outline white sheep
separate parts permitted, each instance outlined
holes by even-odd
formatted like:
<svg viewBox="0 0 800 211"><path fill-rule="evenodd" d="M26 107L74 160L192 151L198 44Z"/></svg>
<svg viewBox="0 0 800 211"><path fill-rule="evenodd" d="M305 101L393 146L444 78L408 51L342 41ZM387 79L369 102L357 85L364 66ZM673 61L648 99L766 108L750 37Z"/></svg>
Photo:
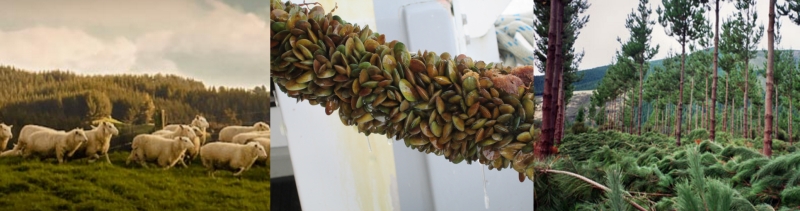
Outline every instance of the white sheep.
<svg viewBox="0 0 800 211"><path fill-rule="evenodd" d="M199 128L195 126L190 126L196 136L195 138L191 138L194 145L194 147L188 150L187 149L185 160L180 161L184 166L186 161L190 161L197 157L198 152L199 154L199 149L204 143L205 138L207 134ZM167 135L175 132L173 131L164 130L160 130L153 133L153 135L159 135L167 138L171 137Z"/></svg>
<svg viewBox="0 0 800 211"><path fill-rule="evenodd" d="M219 135L219 141L224 142L232 142L232 138L236 135L242 133L257 131L270 131L269 126L264 122L258 122L251 126L227 126L220 130Z"/></svg>
<svg viewBox="0 0 800 211"><path fill-rule="evenodd" d="M20 156L22 155L22 151L20 150L10 149L12 150L2 151L4 152L0 153L0 157L5 157ZM15 144L14 144L15 146L17 145Z"/></svg>
<svg viewBox="0 0 800 211"><path fill-rule="evenodd" d="M197 115L195 117L190 124L190 126L194 126L200 128L204 133L209 126L209 125L208 121L203 116ZM179 126L179 124L172 124L168 125L161 129L168 130L173 130Z"/></svg>
<svg viewBox="0 0 800 211"><path fill-rule="evenodd" d="M35 132L41 131L64 132L63 130L56 130L48 127L36 125L26 125L21 129L19 134L18 137L17 144L13 149L17 150L21 150L17 147L21 147L25 145L21 143L26 143L28 139L29 136Z"/></svg>
<svg viewBox="0 0 800 211"><path fill-rule="evenodd" d="M178 127L176 127L170 130L164 130L164 129L151 133L154 135L158 135L167 138L174 138L180 136L187 137L191 139L197 138L197 134L193 131L195 131L191 126L187 125L178 125Z"/></svg>
<svg viewBox="0 0 800 211"><path fill-rule="evenodd" d="M108 153L112 136L116 136L119 135L119 131L113 123L109 122L102 122L97 126L92 125L90 130L85 132L88 139L89 139L87 143L83 145L81 145L76 154L71 158L82 158L86 157L89 158L88 162L90 163L94 162L102 156L104 156L109 164L111 163Z"/></svg>
<svg viewBox="0 0 800 211"><path fill-rule="evenodd" d="M234 136L233 137L231 142L234 143L240 144L244 144L246 141L250 139L259 137L270 138L270 131L253 131L251 132L241 133Z"/></svg>
<svg viewBox="0 0 800 211"><path fill-rule="evenodd" d="M132 144L132 150L125 164L129 165L131 161L138 162L143 167L148 168L146 162L156 161L158 165L165 170L170 168L182 160L185 152L194 146L190 138L182 136L171 138L165 138L161 136L149 134L141 134L134 137Z"/></svg>
<svg viewBox="0 0 800 211"><path fill-rule="evenodd" d="M88 140L84 130L79 127L68 132L42 130L29 135L27 140L19 143L14 147L22 149L22 154L23 158L27 158L32 155L36 155L40 158L56 157L59 164L65 162L65 157L71 157L81 145L85 144Z"/></svg>
<svg viewBox="0 0 800 211"><path fill-rule="evenodd" d="M268 137L254 137L245 141L244 144L248 144L252 142L258 143L264 147L267 155L266 157L261 158L257 159L265 165L263 166L268 166L268 165L267 161L270 154L270 138Z"/></svg>
<svg viewBox="0 0 800 211"><path fill-rule="evenodd" d="M0 123L0 152L5 151L6 151L7 146L8 142L13 136L11 129L14 125L7 125L3 123Z"/></svg>
<svg viewBox="0 0 800 211"><path fill-rule="evenodd" d="M215 173L218 169L229 170L236 173L232 175L238 177L245 171L249 169L255 162L259 158L267 157L265 149L261 144L255 143L250 143L245 145L239 144L220 142L212 142L201 147L200 151L200 155L203 165L208 169L208 173L213 179Z"/></svg>

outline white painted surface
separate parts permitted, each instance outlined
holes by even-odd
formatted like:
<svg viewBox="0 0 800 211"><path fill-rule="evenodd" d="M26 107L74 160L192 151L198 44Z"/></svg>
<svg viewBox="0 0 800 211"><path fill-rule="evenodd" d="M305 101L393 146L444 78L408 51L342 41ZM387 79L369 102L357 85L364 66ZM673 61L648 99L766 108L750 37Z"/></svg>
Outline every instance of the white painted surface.
<svg viewBox="0 0 800 211"><path fill-rule="evenodd" d="M270 178L279 178L294 175L291 159L289 152L287 138L285 135L286 129L281 112L277 107L270 107L270 121L272 129L271 131L270 156ZM276 91L280 93L280 90Z"/></svg>
<svg viewBox="0 0 800 211"><path fill-rule="evenodd" d="M387 210L396 210L392 207L398 207L394 158L391 146L387 144L386 136L371 135L367 144L367 137L358 133L355 127L347 127L342 124L337 114L329 116L325 115L323 107L310 105L307 101L298 102L281 92L275 92L279 102L279 112L283 113L290 154L299 196L303 210L323 210L327 211L344 210L348 211Z"/></svg>

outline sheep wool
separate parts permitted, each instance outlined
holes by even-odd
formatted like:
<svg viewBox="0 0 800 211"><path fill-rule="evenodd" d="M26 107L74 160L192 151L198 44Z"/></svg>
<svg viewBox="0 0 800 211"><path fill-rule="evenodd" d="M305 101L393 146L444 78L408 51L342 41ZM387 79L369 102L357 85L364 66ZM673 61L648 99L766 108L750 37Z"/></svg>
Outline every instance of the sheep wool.
<svg viewBox="0 0 800 211"><path fill-rule="evenodd" d="M167 138L174 138L180 136L187 137L191 139L192 139L198 136L197 135L191 127L192 126L186 125L180 125L171 130L160 130L153 133L153 135L158 135Z"/></svg>
<svg viewBox="0 0 800 211"><path fill-rule="evenodd" d="M89 158L88 162L90 163L94 162L101 157L105 157L107 162L110 164L112 164L108 155L108 151L110 147L110 143L112 136L119 136L119 131L115 125L110 122L102 122L97 126L91 125L92 129L85 132L88 139L88 142L85 144L80 146L75 155L70 158Z"/></svg>
<svg viewBox="0 0 800 211"><path fill-rule="evenodd" d="M28 158L34 154L43 159L53 157L57 158L59 164L64 163L66 157L71 157L81 145L86 143L88 139L84 130L80 128L77 128L67 132L42 130L29 135L29 140L23 142L22 153L23 158ZM19 148L19 145L14 146Z"/></svg>
<svg viewBox="0 0 800 211"><path fill-rule="evenodd" d="M238 135L233 136L232 141L232 143L243 144L250 139L259 137L270 138L270 132L268 131L252 131L254 132L249 132L237 134Z"/></svg>
<svg viewBox="0 0 800 211"><path fill-rule="evenodd" d="M270 154L270 138L268 137L254 137L244 142L244 144L248 144L252 142L254 142L258 143L264 147L266 152L267 157L262 157L258 159L256 159L264 165L264 166L268 166L268 158Z"/></svg>
<svg viewBox="0 0 800 211"><path fill-rule="evenodd" d="M6 157L21 156L22 152L21 150L17 150L11 149L13 150L8 150L1 153L0 152L0 157Z"/></svg>
<svg viewBox="0 0 800 211"><path fill-rule="evenodd" d="M243 133L257 131L270 131L269 126L264 122L258 122L251 126L229 126L225 127L220 131L219 136L219 141L224 142L232 142L233 136Z"/></svg>
<svg viewBox="0 0 800 211"><path fill-rule="evenodd" d="M208 121L203 116L197 115L196 116L189 125L192 126L193 126L200 128L204 133L209 126L209 125ZM167 130L173 130L179 126L179 124L171 124L166 126L162 129Z"/></svg>
<svg viewBox="0 0 800 211"><path fill-rule="evenodd" d="M218 169L227 170L234 172L233 176L240 177L242 173L250 168L258 158L263 158L267 157L265 149L261 144L255 143L250 143L245 145L239 144L220 142L214 142L204 145L200 150L200 155L203 165L207 168L209 176L213 178L215 173Z"/></svg>
<svg viewBox="0 0 800 211"><path fill-rule="evenodd" d="M7 125L3 123L0 123L0 152L5 151L6 151L7 146L8 142L13 136L11 129L14 125Z"/></svg>
<svg viewBox="0 0 800 211"><path fill-rule="evenodd" d="M25 125L20 131L17 142L18 144L13 148L16 150L20 150L19 147L24 147L25 144L29 138L28 137L32 134L39 131L56 131L65 132L62 130L56 130L48 127L36 125Z"/></svg>
<svg viewBox="0 0 800 211"><path fill-rule="evenodd" d="M132 144L132 150L125 164L129 165L131 161L138 162L143 167L147 168L147 162L155 161L158 165L166 170L172 167L180 161L186 151L194 146L191 139L184 136L180 136L172 138L166 138L161 136L149 134L141 134L134 137ZM183 163L181 164L185 167L188 167Z"/></svg>

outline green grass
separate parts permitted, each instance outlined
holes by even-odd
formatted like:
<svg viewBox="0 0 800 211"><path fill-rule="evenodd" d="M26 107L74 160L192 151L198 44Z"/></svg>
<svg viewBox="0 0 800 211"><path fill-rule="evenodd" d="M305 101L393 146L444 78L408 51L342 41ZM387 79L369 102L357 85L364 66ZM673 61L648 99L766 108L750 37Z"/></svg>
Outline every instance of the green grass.
<svg viewBox="0 0 800 211"><path fill-rule="evenodd" d="M42 161L33 160L24 160L18 157L0 159L0 204L3 210L178 210L270 210L270 190L269 167L255 166L243 174L241 180L236 179L231 172L217 171L216 179L208 176L199 159L193 161L188 168L180 167L164 170L153 165L148 168L143 168L138 164L124 165L129 152L113 152L110 157L113 165L104 162L88 163L83 159L75 160L59 165L53 158Z"/></svg>

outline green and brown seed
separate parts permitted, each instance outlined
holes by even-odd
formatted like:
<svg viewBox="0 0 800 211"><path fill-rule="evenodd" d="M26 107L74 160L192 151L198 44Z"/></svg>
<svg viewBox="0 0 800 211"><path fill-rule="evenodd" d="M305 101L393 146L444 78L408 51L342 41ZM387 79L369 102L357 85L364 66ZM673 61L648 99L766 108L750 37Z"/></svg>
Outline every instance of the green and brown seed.
<svg viewBox="0 0 800 211"><path fill-rule="evenodd" d="M477 161L494 169L512 168L532 179L534 136L533 124L534 94L524 82L532 81L532 76L517 74L508 67L476 61L464 55L453 57L448 53L422 52L410 53L404 44L395 40L386 43L385 35L373 32L368 26L362 27L348 23L330 12L326 14L321 5L300 5L272 0L271 25L271 61L270 70L273 81L283 93L300 101L308 100L310 104L323 106L327 115L337 111L343 124L356 126L361 134L381 134L397 140L403 140L406 146L419 151L443 156L453 163Z"/></svg>

